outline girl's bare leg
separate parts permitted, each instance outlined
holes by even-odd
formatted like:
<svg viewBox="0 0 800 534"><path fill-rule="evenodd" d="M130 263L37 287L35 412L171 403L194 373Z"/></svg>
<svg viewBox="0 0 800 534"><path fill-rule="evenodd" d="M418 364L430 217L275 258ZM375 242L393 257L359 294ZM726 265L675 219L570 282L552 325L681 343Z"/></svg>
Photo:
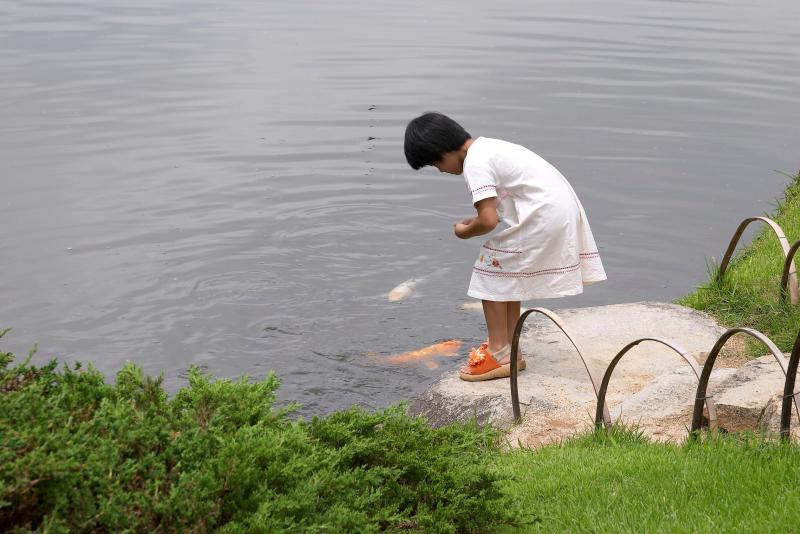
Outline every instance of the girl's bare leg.
<svg viewBox="0 0 800 534"><path fill-rule="evenodd" d="M513 341L513 337L516 326L520 316L521 306L519 301L512 301L510 302L506 302L506 308L508 339L509 344Z"/></svg>
<svg viewBox="0 0 800 534"><path fill-rule="evenodd" d="M511 343L516 325L520 315L520 301L502 302L489 301L483 300L483 308L489 336L489 348L490 352L494 353ZM505 364L510 361L510 357L506 357L499 360L498 363Z"/></svg>
<svg viewBox="0 0 800 534"><path fill-rule="evenodd" d="M507 312L508 308L506 302L499 302L482 300L483 309L489 337L489 351L493 353L501 349L506 345L509 344Z"/></svg>
<svg viewBox="0 0 800 534"><path fill-rule="evenodd" d="M507 321L508 339L510 345L512 343L515 329L520 316L521 306L520 301L511 301L506 303L507 309ZM504 364L510 362L510 354L509 357L505 358L498 363ZM520 357L519 361L525 359Z"/></svg>

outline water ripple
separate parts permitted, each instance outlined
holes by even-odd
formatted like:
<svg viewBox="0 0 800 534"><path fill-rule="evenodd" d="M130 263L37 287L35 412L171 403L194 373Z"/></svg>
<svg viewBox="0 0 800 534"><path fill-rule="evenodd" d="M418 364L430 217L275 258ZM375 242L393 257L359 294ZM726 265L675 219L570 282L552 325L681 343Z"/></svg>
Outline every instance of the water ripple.
<svg viewBox="0 0 800 534"><path fill-rule="evenodd" d="M770 169L795 170L800 78L800 4L789 0L772 1L769 8L743 0L694 2L615 0L602 3L510 0L489 4L473 1L376 3L365 0L289 2L74 1L12 0L0 5L0 153L4 164L0 248L1 327L13 326L7 347L21 353L38 340L43 354L89 360L110 377L129 358L164 378L172 390L184 383L188 366L196 363L219 377L262 376L274 369L285 382L280 395L306 403L306 413L322 413L355 403L374 408L418 392L449 367L385 369L369 361L366 353L411 350L443 338L482 339L482 318L460 310L477 244L454 239L451 224L472 210L462 178L408 170L402 152L403 130L409 118L430 108L450 113L474 134L506 138L529 146L557 165L573 183L587 209L611 279L580 297L542 304L568 306L678 297L706 276L705 259L717 254L740 217L769 210L787 179ZM407 302L389 303L385 293L408 277L426 280Z"/></svg>

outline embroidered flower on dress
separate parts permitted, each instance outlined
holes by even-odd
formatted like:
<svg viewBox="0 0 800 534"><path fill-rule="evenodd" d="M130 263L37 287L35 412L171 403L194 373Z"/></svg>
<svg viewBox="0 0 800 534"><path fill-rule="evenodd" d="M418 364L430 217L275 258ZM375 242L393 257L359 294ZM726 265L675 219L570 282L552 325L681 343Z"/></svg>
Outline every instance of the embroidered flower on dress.
<svg viewBox="0 0 800 534"><path fill-rule="evenodd" d="M500 262L497 258L492 255L488 257L481 253L479 261L484 267L491 267L502 270L502 266Z"/></svg>

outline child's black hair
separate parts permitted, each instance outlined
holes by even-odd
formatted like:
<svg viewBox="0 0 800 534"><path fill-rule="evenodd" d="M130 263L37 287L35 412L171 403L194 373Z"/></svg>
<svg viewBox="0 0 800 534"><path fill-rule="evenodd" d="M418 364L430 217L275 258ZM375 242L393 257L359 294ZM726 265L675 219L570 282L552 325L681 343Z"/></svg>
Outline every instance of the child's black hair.
<svg viewBox="0 0 800 534"><path fill-rule="evenodd" d="M404 149L407 161L412 168L416 170L440 161L445 153L460 149L467 140L472 137L455 121L443 114L434 112L428 112L410 121L406 127Z"/></svg>

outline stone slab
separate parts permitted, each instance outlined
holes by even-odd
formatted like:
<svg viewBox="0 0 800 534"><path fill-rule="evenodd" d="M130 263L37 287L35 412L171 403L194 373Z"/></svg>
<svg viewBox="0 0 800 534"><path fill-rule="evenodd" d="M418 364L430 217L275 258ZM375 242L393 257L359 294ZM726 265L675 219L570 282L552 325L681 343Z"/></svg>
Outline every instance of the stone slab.
<svg viewBox="0 0 800 534"><path fill-rule="evenodd" d="M717 388L709 387L708 392L714 395L717 405L718 424L728 431L739 431L747 429L763 429L762 418L765 408L776 395L782 394L785 381L785 374L773 355L767 355L750 361L745 364Z"/></svg>

